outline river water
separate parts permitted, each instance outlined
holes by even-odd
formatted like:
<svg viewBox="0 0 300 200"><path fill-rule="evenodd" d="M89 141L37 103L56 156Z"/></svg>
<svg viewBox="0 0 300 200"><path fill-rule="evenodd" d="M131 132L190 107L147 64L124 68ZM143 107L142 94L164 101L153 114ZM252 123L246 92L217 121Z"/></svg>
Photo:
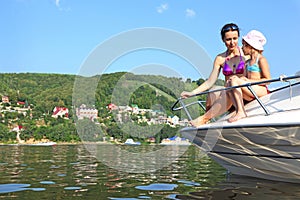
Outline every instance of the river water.
<svg viewBox="0 0 300 200"><path fill-rule="evenodd" d="M139 167L135 169L133 165L124 165L124 154L115 153L108 145L99 144L96 148L100 150L101 156L93 154L89 146L79 144L75 145L35 146L22 146L4 145L0 146L0 199L99 199L129 200L134 199L256 199L300 199L300 185L281 182L276 182L240 176L230 175L226 170L206 156L195 146L181 146L173 147L167 151L159 145L143 146L118 146L122 151L131 152L145 152L159 149L164 151L167 156L159 161L165 160L166 166L159 166L156 170L140 171ZM173 154L175 147L177 152L184 152L174 160L168 160ZM102 155L110 155L110 160L104 160ZM144 157L145 163L150 163L149 158ZM124 170L121 166L126 166L128 170ZM134 159L130 163L138 163Z"/></svg>

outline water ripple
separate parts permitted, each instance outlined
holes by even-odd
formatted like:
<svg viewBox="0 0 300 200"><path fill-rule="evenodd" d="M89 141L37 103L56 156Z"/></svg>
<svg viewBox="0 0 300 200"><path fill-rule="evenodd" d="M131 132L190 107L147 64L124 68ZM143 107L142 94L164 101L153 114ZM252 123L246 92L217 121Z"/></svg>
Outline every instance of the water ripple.
<svg viewBox="0 0 300 200"><path fill-rule="evenodd" d="M173 190L179 186L176 184L168 184L158 183L154 183L156 184L152 184L145 186L137 186L134 188L142 190L155 191L169 191Z"/></svg>

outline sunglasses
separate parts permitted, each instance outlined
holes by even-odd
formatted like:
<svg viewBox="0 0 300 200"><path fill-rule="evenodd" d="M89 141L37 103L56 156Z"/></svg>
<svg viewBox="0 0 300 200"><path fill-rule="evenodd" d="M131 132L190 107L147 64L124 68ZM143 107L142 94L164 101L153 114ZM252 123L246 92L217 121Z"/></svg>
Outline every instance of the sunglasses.
<svg viewBox="0 0 300 200"><path fill-rule="evenodd" d="M223 34L225 32L232 31L230 30L234 31L239 30L238 26L234 25L229 25L231 26L228 26L222 29Z"/></svg>

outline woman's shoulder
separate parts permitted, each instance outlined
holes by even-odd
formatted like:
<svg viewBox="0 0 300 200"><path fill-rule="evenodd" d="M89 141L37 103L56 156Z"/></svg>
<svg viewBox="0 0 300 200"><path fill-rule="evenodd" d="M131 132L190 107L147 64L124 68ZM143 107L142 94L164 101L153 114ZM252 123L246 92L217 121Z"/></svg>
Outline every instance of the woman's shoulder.
<svg viewBox="0 0 300 200"><path fill-rule="evenodd" d="M215 57L217 58L218 57L225 58L226 56L226 51L220 53Z"/></svg>
<svg viewBox="0 0 300 200"><path fill-rule="evenodd" d="M223 67L224 63L226 59L226 55L222 55L222 54L223 53L219 54L215 57L214 63L214 67L220 68Z"/></svg>
<svg viewBox="0 0 300 200"><path fill-rule="evenodd" d="M215 61L219 63L224 63L224 62L226 58L226 51L221 53L220 53L216 56Z"/></svg>

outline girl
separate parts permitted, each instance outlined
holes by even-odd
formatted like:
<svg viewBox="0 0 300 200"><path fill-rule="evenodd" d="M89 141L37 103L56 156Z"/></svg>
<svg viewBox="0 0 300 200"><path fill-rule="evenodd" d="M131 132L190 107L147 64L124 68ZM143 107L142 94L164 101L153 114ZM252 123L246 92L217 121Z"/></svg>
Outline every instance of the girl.
<svg viewBox="0 0 300 200"><path fill-rule="evenodd" d="M243 37L242 45L243 44L242 49L245 55L249 55L250 59L246 63L246 77L242 77L232 76L228 81L228 86L235 86L245 84L251 82L255 82L267 80L271 78L270 73L269 66L266 58L262 54L264 49L263 47L266 43L266 39L264 35L260 32L256 30L251 30L247 35ZM247 87L242 87L240 88L236 88L228 92L228 93L231 98L232 102L236 109L236 113L228 119L229 122L233 122L243 118L247 116L244 108L244 104L243 99L247 101L251 101L254 97ZM253 85L252 88L259 98L260 97L268 94L268 90L266 85Z"/></svg>

